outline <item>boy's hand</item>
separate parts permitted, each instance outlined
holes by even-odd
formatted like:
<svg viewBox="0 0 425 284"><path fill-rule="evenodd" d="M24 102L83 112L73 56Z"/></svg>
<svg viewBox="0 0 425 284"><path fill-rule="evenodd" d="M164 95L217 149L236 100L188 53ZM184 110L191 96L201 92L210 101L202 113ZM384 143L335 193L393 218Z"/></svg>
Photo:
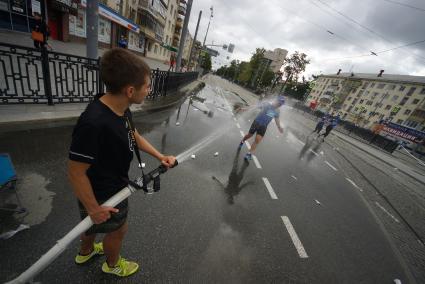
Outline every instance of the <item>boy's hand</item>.
<svg viewBox="0 0 425 284"><path fill-rule="evenodd" d="M163 165L168 168L170 168L174 166L176 161L176 157L172 156L164 156L160 159L162 164Z"/></svg>
<svg viewBox="0 0 425 284"><path fill-rule="evenodd" d="M99 206L98 208L90 212L88 212L88 214L92 220L94 224L100 224L107 221L111 216L111 213L117 213L119 210L115 208L107 206Z"/></svg>

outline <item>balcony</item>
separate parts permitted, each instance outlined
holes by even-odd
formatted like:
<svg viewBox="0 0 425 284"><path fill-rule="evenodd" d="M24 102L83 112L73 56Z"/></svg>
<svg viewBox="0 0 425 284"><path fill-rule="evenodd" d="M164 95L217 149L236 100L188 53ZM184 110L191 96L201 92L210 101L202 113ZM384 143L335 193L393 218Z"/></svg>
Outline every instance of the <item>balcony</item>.
<svg viewBox="0 0 425 284"><path fill-rule="evenodd" d="M176 24L176 28L180 28L180 30L183 26L183 19L179 17L178 19L177 17Z"/></svg>
<svg viewBox="0 0 425 284"><path fill-rule="evenodd" d="M185 16L186 10L186 8L182 6L179 6L178 9L178 14L181 14L179 15Z"/></svg>

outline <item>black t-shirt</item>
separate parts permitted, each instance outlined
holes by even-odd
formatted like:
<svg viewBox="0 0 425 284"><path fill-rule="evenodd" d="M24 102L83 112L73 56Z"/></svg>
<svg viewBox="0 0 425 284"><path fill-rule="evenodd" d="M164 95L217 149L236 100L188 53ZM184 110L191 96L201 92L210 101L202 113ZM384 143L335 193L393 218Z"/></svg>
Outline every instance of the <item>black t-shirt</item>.
<svg viewBox="0 0 425 284"><path fill-rule="evenodd" d="M127 185L129 167L133 156L133 146L131 142L130 129L126 117L129 117L131 122L131 113L128 109L124 116L119 116L115 113L98 99L96 99L88 105L86 109L79 118L77 124L73 130L72 139L69 155L70 160L77 161L90 164L87 174L94 192L96 199L104 201L119 191Z"/></svg>

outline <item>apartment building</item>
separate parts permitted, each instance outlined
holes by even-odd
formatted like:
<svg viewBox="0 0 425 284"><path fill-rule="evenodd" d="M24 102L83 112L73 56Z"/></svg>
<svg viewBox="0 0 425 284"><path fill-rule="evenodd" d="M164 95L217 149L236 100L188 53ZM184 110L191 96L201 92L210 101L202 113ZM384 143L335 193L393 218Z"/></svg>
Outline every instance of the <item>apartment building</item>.
<svg viewBox="0 0 425 284"><path fill-rule="evenodd" d="M381 120L385 120L410 128L421 131L425 131L425 77L420 76L398 75L383 74L383 70L377 74L356 73L338 73L334 75L323 75L319 76L305 103L308 105L316 105L316 109L326 112L339 112L344 120L347 120L367 128L371 128L375 123Z"/></svg>
<svg viewBox="0 0 425 284"><path fill-rule="evenodd" d="M265 58L270 60L270 69L275 73L279 72L281 68L288 53L288 51L284 49L279 48L275 48L273 51L269 50L264 53L264 56Z"/></svg>

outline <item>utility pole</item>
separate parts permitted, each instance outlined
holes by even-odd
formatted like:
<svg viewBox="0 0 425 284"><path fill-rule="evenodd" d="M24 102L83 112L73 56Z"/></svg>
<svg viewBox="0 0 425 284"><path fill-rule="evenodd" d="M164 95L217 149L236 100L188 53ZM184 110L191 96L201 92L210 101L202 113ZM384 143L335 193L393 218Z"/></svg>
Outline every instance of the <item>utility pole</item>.
<svg viewBox="0 0 425 284"><path fill-rule="evenodd" d="M192 4L193 0L188 0L186 11L185 19L184 20L182 34L180 40L179 48L176 63L176 70L177 72L180 70L181 66L181 62L184 46L185 42L185 38L188 30L188 24L190 16Z"/></svg>
<svg viewBox="0 0 425 284"><path fill-rule="evenodd" d="M204 38L203 45L205 48L205 44L207 37L210 25L211 20L213 17L213 6L211 6L210 9L210 17L206 33Z"/></svg>
<svg viewBox="0 0 425 284"><path fill-rule="evenodd" d="M196 44L198 30L199 28L200 21L202 14L202 10L200 10L198 18L197 24L193 41L189 57L188 64L187 64L189 69L190 67L190 65L193 54L194 49L194 45Z"/></svg>
<svg viewBox="0 0 425 284"><path fill-rule="evenodd" d="M98 59L98 8L99 10L98 0L92 0L87 2L87 22L86 33L87 37L86 44L86 57L93 59Z"/></svg>

